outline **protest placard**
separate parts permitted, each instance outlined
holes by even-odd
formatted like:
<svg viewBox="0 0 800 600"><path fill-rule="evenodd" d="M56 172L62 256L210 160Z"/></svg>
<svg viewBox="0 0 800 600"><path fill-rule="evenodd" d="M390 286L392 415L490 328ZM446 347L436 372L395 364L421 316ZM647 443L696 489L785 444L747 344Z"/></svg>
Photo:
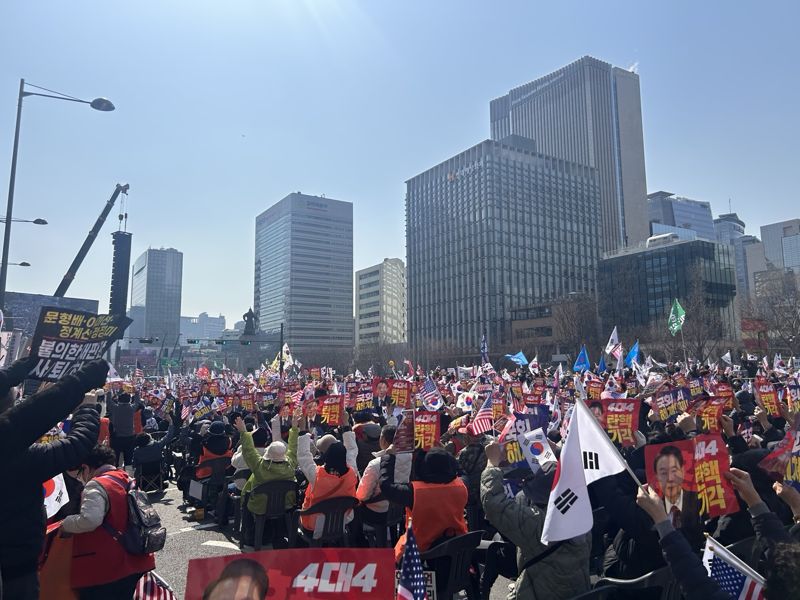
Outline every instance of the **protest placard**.
<svg viewBox="0 0 800 600"><path fill-rule="evenodd" d="M253 582L268 579L268 590L258 590L253 597L286 600L343 600L357 597L384 598L394 598L395 574L393 550L385 548L372 549L368 552L359 549L339 548L307 548L303 549L273 550L189 560L185 600L200 600L213 591L222 592L219 597L232 597L239 578L248 578ZM230 591L226 594L227 587L216 590L218 586L230 586ZM227 573L236 573L231 579L227 578Z"/></svg>
<svg viewBox="0 0 800 600"><path fill-rule="evenodd" d="M725 410L731 410L734 406L733 400L734 398L734 394L732 386L728 383L722 382L718 382L714 387L714 396L726 399Z"/></svg>
<svg viewBox="0 0 800 600"><path fill-rule="evenodd" d="M414 424L415 430L414 434L415 448L425 451L429 450L438 444L440 436L440 413L433 411L420 411L414 412Z"/></svg>
<svg viewBox="0 0 800 600"><path fill-rule="evenodd" d="M80 369L84 363L102 357L111 343L121 337L132 320L122 315L97 315L87 312L63 308L42 307L32 342L31 355L37 358L37 362L28 377L37 380L53 382Z"/></svg>
<svg viewBox="0 0 800 600"><path fill-rule="evenodd" d="M689 401L689 393L688 388L674 388L676 389L662 391L657 394L655 398L658 415L660 420L665 421L682 413L687 410Z"/></svg>
<svg viewBox="0 0 800 600"><path fill-rule="evenodd" d="M638 428L641 400L632 398L628 399L603 399L602 404L602 415L600 420L601 424L608 433L612 441L623 446L632 446L636 444L635 432ZM589 406L595 413L594 402Z"/></svg>
<svg viewBox="0 0 800 600"><path fill-rule="evenodd" d="M694 410L697 423L698 429L712 433L721 433L720 418L724 410L728 399L722 398L712 398L702 403Z"/></svg>
<svg viewBox="0 0 800 600"><path fill-rule="evenodd" d="M329 426L334 427L340 426L344 423L345 415L345 399L343 395L330 395L322 398L319 406L321 419Z"/></svg>
<svg viewBox="0 0 800 600"><path fill-rule="evenodd" d="M415 443L414 435L415 431L414 422L414 412L412 409L402 410L402 417L398 425L392 445L394 448L395 452L413 452Z"/></svg>
<svg viewBox="0 0 800 600"><path fill-rule="evenodd" d="M769 416L780 417L781 415L777 394L774 385L765 377L756 377L754 386L756 398Z"/></svg>

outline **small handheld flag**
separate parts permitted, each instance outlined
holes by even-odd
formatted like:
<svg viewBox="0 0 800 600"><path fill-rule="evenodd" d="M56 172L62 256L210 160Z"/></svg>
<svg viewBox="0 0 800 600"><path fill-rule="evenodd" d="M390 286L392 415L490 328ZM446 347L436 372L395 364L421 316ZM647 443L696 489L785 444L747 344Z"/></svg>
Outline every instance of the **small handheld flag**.
<svg viewBox="0 0 800 600"><path fill-rule="evenodd" d="M677 299L674 299L668 320L668 329L674 337L681 330L685 320L685 312Z"/></svg>

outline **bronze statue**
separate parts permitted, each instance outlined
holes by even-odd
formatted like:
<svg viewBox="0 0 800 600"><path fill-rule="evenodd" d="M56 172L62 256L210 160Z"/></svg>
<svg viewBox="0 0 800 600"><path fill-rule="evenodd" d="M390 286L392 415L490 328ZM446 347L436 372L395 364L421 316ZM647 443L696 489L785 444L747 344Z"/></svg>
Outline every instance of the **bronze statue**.
<svg viewBox="0 0 800 600"><path fill-rule="evenodd" d="M251 307L242 317L245 322L245 325L243 335L255 335L257 331L257 322L258 320Z"/></svg>

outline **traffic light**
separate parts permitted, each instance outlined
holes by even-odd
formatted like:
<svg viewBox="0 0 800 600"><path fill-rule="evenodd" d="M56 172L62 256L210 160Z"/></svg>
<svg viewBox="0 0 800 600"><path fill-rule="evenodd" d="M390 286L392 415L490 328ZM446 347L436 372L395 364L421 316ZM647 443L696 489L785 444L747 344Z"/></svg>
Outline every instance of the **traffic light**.
<svg viewBox="0 0 800 600"><path fill-rule="evenodd" d="M187 344L195 344L199 343L199 340L197 339L187 339Z"/></svg>
<svg viewBox="0 0 800 600"><path fill-rule="evenodd" d="M249 346L251 343L251 341L240 341L241 346L242 345Z"/></svg>
<svg viewBox="0 0 800 600"><path fill-rule="evenodd" d="M215 340L215 344L218 345L225 345L225 340Z"/></svg>
<svg viewBox="0 0 800 600"><path fill-rule="evenodd" d="M154 338L139 338L138 341L142 344L151 344L154 342Z"/></svg>

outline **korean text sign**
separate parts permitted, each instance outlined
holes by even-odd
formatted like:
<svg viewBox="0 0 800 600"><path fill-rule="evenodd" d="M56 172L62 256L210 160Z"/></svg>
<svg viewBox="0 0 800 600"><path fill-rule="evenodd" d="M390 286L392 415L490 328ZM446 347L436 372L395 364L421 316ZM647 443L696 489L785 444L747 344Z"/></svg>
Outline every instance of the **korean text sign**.
<svg viewBox="0 0 800 600"><path fill-rule="evenodd" d="M37 357L38 361L29 378L53 382L80 369L84 363L102 357L110 344L121 337L132 320L122 315L97 315L83 311L61 308L43 307L36 327L30 355Z"/></svg>
<svg viewBox="0 0 800 600"><path fill-rule="evenodd" d="M331 395L323 398L320 403L320 414L323 421L328 425L332 427L340 426L344 423L345 407L345 398L341 395Z"/></svg>
<svg viewBox="0 0 800 600"><path fill-rule="evenodd" d="M414 435L415 443L415 448L427 451L438 444L440 436L440 413L433 411L415 411L414 416L414 423L415 431Z"/></svg>
<svg viewBox="0 0 800 600"><path fill-rule="evenodd" d="M613 442L626 446L632 446L636 444L635 432L638 428L639 422L639 414L641 405L639 399L627 399L623 400L613 399L602 400L603 413L601 422Z"/></svg>
<svg viewBox="0 0 800 600"><path fill-rule="evenodd" d="M304 549L274 550L189 560L185 600L201 600L205 593L213 591L221 593L223 597L233 597L238 577L246 577L257 581L267 574L269 588L256 596L279 600L309 599L314 600L341 600L360 597L369 598L394 598L395 575L393 549L371 549L369 553L358 549L336 548L308 548ZM233 578L226 578L226 572L235 574Z"/></svg>

